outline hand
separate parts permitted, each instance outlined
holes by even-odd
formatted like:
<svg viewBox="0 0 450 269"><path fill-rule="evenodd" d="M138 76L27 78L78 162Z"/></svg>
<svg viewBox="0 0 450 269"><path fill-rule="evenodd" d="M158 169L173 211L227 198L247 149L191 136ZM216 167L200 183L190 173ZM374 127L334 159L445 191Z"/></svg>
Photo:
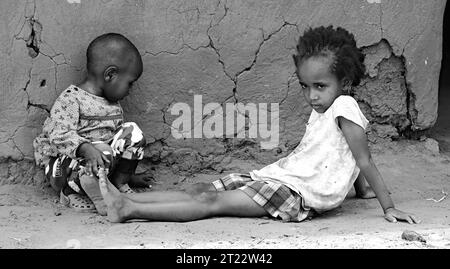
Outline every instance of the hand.
<svg viewBox="0 0 450 269"><path fill-rule="evenodd" d="M85 159L86 163L85 169L88 176L97 175L98 173L98 168L108 168L109 166L109 161L106 155L102 153L99 149L95 148L91 143L83 143L83 144L79 146L78 152L79 156L83 157ZM106 166L104 165L107 164Z"/></svg>
<svg viewBox="0 0 450 269"><path fill-rule="evenodd" d="M406 221L411 224L412 224L416 223L417 224L421 222L417 217L412 214L404 212L394 208L388 208L385 212L385 216L384 214L385 219L391 222L397 222L397 220L401 220Z"/></svg>

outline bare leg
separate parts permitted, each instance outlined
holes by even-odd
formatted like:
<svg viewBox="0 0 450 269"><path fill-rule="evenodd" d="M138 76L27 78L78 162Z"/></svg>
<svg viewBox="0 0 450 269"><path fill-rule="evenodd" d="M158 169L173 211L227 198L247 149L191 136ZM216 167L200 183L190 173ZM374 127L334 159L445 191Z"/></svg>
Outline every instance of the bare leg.
<svg viewBox="0 0 450 269"><path fill-rule="evenodd" d="M106 205L103 200L99 187L99 185L97 177L95 176L82 175L80 178L80 182L83 189L87 195L91 200L94 204L99 215L105 215L107 214Z"/></svg>
<svg viewBox="0 0 450 269"><path fill-rule="evenodd" d="M140 193L136 193L126 194L126 197L136 202L146 203L155 202L161 202L180 201L191 200L193 195L197 195L206 192L210 192L217 191L211 183L197 183L190 186L183 191L153 191Z"/></svg>
<svg viewBox="0 0 450 269"><path fill-rule="evenodd" d="M360 172L354 184L355 191L356 193L356 197L364 199L369 199L374 198L377 196L376 195L370 186L369 186L364 177Z"/></svg>
<svg viewBox="0 0 450 269"><path fill-rule="evenodd" d="M119 192L114 186L104 179L100 179L100 189L107 207L108 217L111 222L122 222L132 219L142 219L154 221L174 221L181 222L202 219L217 216L257 217L268 216L268 213L248 196L240 190L217 192L207 192L193 195L188 199L180 201L176 201L149 203L143 203L135 202Z"/></svg>

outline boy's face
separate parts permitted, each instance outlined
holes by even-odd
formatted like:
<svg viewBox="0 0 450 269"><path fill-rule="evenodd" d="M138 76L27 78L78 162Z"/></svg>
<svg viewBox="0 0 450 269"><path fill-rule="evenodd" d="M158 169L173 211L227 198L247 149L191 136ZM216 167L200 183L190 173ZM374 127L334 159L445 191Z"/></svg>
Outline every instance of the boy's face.
<svg viewBox="0 0 450 269"><path fill-rule="evenodd" d="M329 57L321 56L314 56L302 61L301 61L298 67L298 75L300 84L303 90L303 93L307 101L313 109L319 113L324 113L332 104L336 98L342 94L342 84L333 73L330 72L331 59Z"/></svg>
<svg viewBox="0 0 450 269"><path fill-rule="evenodd" d="M116 102L123 99L128 95L131 88L132 88L133 84L140 76L142 72L142 62L136 60L131 64L128 67L118 71L110 80L105 82L103 89L103 94L106 99L111 102Z"/></svg>

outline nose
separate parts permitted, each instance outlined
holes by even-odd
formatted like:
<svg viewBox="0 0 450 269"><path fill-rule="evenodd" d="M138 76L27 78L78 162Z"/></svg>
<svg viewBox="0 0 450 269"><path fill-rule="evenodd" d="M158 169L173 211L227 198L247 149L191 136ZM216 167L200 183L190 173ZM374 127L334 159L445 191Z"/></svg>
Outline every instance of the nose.
<svg viewBox="0 0 450 269"><path fill-rule="evenodd" d="M310 100L316 100L318 99L318 95L316 91L312 89L311 89L309 93L309 96Z"/></svg>

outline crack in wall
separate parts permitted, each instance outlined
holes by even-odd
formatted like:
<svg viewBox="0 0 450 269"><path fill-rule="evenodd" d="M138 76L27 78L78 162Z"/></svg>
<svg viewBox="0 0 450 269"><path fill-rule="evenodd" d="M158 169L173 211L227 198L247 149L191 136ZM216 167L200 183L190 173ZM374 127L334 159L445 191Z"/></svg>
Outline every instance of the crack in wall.
<svg viewBox="0 0 450 269"><path fill-rule="evenodd" d="M379 25L381 33L381 39L385 38L384 37L383 22L382 18L383 18L382 2L380 2L379 5Z"/></svg>
<svg viewBox="0 0 450 269"><path fill-rule="evenodd" d="M222 107L229 99L233 98L236 105L239 101L237 97L237 89L238 77L244 73L251 70L256 63L257 58L264 43L271 39L274 35L280 32L284 27L289 26L295 26L298 32L298 27L296 24L290 23L286 21L277 29L273 32L264 37L264 32L262 31L263 40L258 46L251 64L235 74L233 78L226 70L225 62L223 61L218 48L216 47L212 38L209 32L212 28L212 27L216 26L224 19L228 12L229 8L224 4L225 11L223 16L219 20L214 26L211 21L210 25L207 30L207 35L209 39L209 44L206 46L201 46L197 48L192 48L187 44L183 44L183 48L175 52L161 51L163 52L153 53L146 51L146 53L156 56L162 53L176 55L183 51L187 47L192 50L197 50L201 48L209 48L213 49L216 54L218 58L218 62L221 64L224 74L233 82L234 86L232 90L233 94L232 96L226 98L218 107ZM202 123L207 118L212 115L212 111L210 114L202 116L202 119L195 123L193 125L189 130L183 132L192 132L197 125ZM250 120L247 114L240 112L242 111L237 110L237 114L238 113L242 115L246 118ZM173 128L165 121L165 112L163 111L163 122L171 128ZM282 102L287 98L287 94L289 93L289 89L288 89L286 95ZM295 73L289 77L289 80L295 75ZM235 136L242 130L237 130ZM291 86L288 80L288 88ZM211 110L215 112L215 109Z"/></svg>
<svg viewBox="0 0 450 269"><path fill-rule="evenodd" d="M150 52L152 51L145 50L143 56L148 55L154 56L155 57L160 55L161 54L177 55L183 52L187 48L193 51L197 51L203 48L209 48L209 44L207 45L201 45L197 47L193 47L186 43L183 43L181 49L180 47L177 51L171 52L173 51L166 51Z"/></svg>
<svg viewBox="0 0 450 269"><path fill-rule="evenodd" d="M28 126L25 124L18 126L17 127L14 131L12 135L7 139L1 142L0 143L1 144L7 143L10 142L13 144L13 148L17 150L22 156L18 159L22 160L24 159L26 155L22 152L15 142L14 138L15 138L19 129ZM0 158L2 158L1 156Z"/></svg>
<svg viewBox="0 0 450 269"><path fill-rule="evenodd" d="M26 83L24 88L22 89L27 95L27 111L31 106L36 107L44 110L48 113L50 113L50 109L47 105L43 104L35 104L30 101L30 96L27 90L31 82L32 72L33 67L31 67L28 72L28 79Z"/></svg>
<svg viewBox="0 0 450 269"><path fill-rule="evenodd" d="M295 72L289 76L287 83L287 88L286 93L282 100L280 100L279 105L281 106L285 101L288 97L290 91L291 83L296 82L294 81L298 81L298 79L296 75L296 72Z"/></svg>
<svg viewBox="0 0 450 269"><path fill-rule="evenodd" d="M36 1L33 1L33 10L31 15L27 15L26 10L28 6L28 2L25 6L25 20L20 29L19 33L14 35L14 40L20 40L24 41L28 49L28 53L30 57L34 59L40 54L45 56L49 58L54 64L55 74L54 72L55 86L54 84L55 95L57 92L57 83L58 81L57 66L65 64L68 64L65 56L61 52L53 56L48 55L42 52L41 47L40 47L43 42L41 38L41 34L43 30L43 26L39 21L35 19L36 9ZM31 74L33 67L30 67L28 74L28 79L24 88L23 89L26 93L28 97L27 110L28 110L30 106L36 107L45 110L48 114L50 111L48 105L42 104L35 104L30 101L30 96L27 90L31 82ZM26 24L30 28L30 32L28 37L19 37L20 33L22 33ZM60 55L64 56L64 63L57 63L54 58Z"/></svg>
<svg viewBox="0 0 450 269"><path fill-rule="evenodd" d="M40 49L39 47L41 42L41 38L42 24L33 18L29 18L28 21L29 26L30 24L31 31L30 36L25 40L26 42L26 46L28 47L29 51L29 56L33 58L37 57L39 55Z"/></svg>
<svg viewBox="0 0 450 269"><path fill-rule="evenodd" d="M208 28L207 33L210 41L209 45L215 52L217 54L219 63L222 65L223 71L230 79L234 84L234 86L232 90L233 94L233 98L235 99L235 103L238 103L237 92L238 77L244 73L250 71L256 63L259 54L261 49L265 42L271 39L271 37L281 31L284 27L289 26L294 26L298 31L298 25L294 24L284 21L284 23L276 30L265 37L264 36L264 32L262 31L263 40L258 46L253 59L250 65L244 68L232 76L226 71L225 61L223 61L218 48L215 46L213 41L209 33L210 29L213 27L212 25ZM220 21L224 18L227 13L226 13ZM213 25L215 26L219 24Z"/></svg>
<svg viewBox="0 0 450 269"><path fill-rule="evenodd" d="M251 64L247 67L235 74L236 82L237 80L237 78L245 72L247 72L251 70L256 63L257 59L261 49L265 42L269 41L271 38L273 36L281 31L284 27L289 26L293 26L297 27L297 25L289 23L285 21L281 26L281 27L276 30L268 35L267 37L264 37L264 33L262 30L263 39L261 43L259 45L255 53L254 59L253 60Z"/></svg>
<svg viewBox="0 0 450 269"><path fill-rule="evenodd" d="M187 48L193 51L196 51L203 48L205 49L209 48L213 49L218 58L218 62L221 64L224 74L233 82L236 88L236 83L231 76L227 73L225 68L225 64L221 58L219 51L215 46L213 41L209 33L210 29L215 26L216 26L225 18L228 13L229 8L226 5L226 0L223 5L224 9L224 14L213 26L213 17L211 20L208 28L205 34L208 36L209 42L207 45L202 45L195 48L186 43L183 37L183 44L181 48L174 52L168 51L151 52L146 50L143 55L149 54L153 56L157 56L161 54L177 55L183 52ZM192 132L197 125L201 123L211 115L203 115L202 119L192 125L191 129L183 132ZM234 92L232 96L228 97L221 103L220 103L218 107L222 107L230 98L234 98L237 103L237 99ZM165 116L166 112L164 108L160 111L163 113L163 123L168 126L172 129L173 127L167 123ZM216 7L218 8L223 2L219 1ZM213 112L216 108L212 110ZM165 137L161 139L166 139Z"/></svg>
<svg viewBox="0 0 450 269"><path fill-rule="evenodd" d="M215 25L215 26L217 25L227 16L229 9L226 5L227 4L227 0L225 0L225 3L223 5L224 10L224 14ZM221 1L219 0L217 7L219 7L221 3Z"/></svg>
<svg viewBox="0 0 450 269"><path fill-rule="evenodd" d="M422 36L426 29L426 27L424 27L420 32L415 34L410 38L407 41L403 47L401 54L398 56L403 56L406 49L410 42L420 36Z"/></svg>

